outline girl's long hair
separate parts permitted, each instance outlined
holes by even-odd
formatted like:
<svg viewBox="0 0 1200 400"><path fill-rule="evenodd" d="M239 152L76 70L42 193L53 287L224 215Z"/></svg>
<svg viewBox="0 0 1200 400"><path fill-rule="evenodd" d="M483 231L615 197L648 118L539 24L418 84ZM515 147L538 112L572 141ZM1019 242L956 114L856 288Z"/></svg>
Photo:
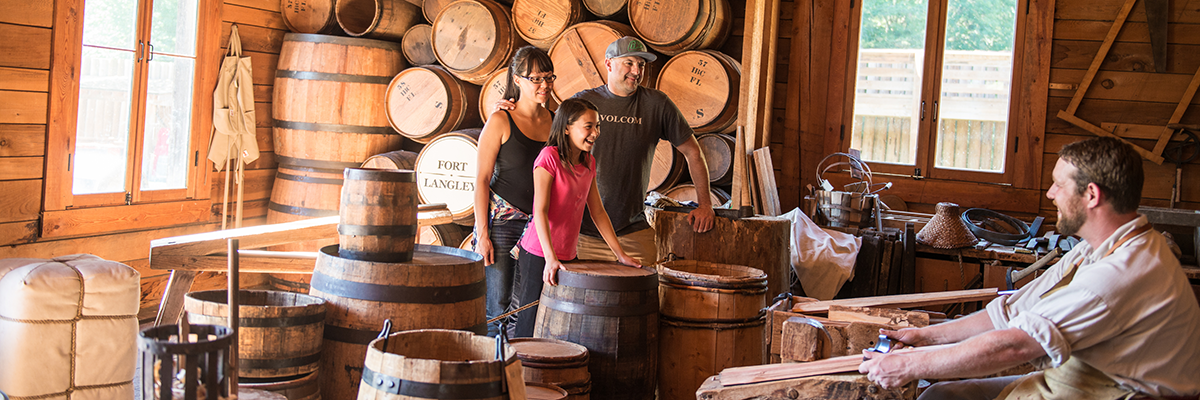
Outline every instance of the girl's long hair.
<svg viewBox="0 0 1200 400"><path fill-rule="evenodd" d="M570 98L560 104L556 112L552 122L550 134L546 142L546 146L556 146L560 161L564 166L571 167L578 164L587 166L587 159L590 155L586 152L581 152L577 160L570 160L571 152L574 147L567 132L568 127L580 118L585 112L589 110L598 112L597 107L589 101L577 98Z"/></svg>
<svg viewBox="0 0 1200 400"><path fill-rule="evenodd" d="M540 72L548 72L553 73L554 69L553 63L546 52L534 46L526 46L517 50L511 61L506 74L506 79L507 85L503 94L503 99L510 99L519 100L520 96L520 89L516 84L514 75L529 76L535 69Z"/></svg>

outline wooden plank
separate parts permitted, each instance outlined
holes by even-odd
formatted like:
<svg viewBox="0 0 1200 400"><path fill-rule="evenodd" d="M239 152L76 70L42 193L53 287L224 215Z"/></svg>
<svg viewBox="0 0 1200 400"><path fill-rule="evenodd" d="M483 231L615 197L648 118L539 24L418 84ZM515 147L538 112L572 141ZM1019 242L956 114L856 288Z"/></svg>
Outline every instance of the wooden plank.
<svg viewBox="0 0 1200 400"><path fill-rule="evenodd" d="M37 220L31 220L29 221L21 221L0 223L0 246L13 245L32 242L37 240L37 235L39 231L39 225Z"/></svg>
<svg viewBox="0 0 1200 400"><path fill-rule="evenodd" d="M281 2L273 0L226 0L223 2L227 5L235 5L280 13L281 11Z"/></svg>
<svg viewBox="0 0 1200 400"><path fill-rule="evenodd" d="M243 50L249 51L278 54L282 47L283 37L288 31L252 26L239 26L239 33ZM226 45L229 41L229 36L232 24L231 22L221 22L221 34L218 41L221 45Z"/></svg>
<svg viewBox="0 0 1200 400"><path fill-rule="evenodd" d="M0 90L26 91L47 92L49 87L49 72L45 70L18 68L0 67Z"/></svg>
<svg viewBox="0 0 1200 400"><path fill-rule="evenodd" d="M1164 126L1158 125L1130 124L1112 123L1100 123L1101 128L1110 132L1124 139L1145 139L1154 140L1158 138ZM1173 140L1184 140L1184 134L1178 134L1171 139ZM1057 149L1051 151L1057 153ZM1050 151L1049 146L1046 151Z"/></svg>
<svg viewBox="0 0 1200 400"><path fill-rule="evenodd" d="M280 12L247 7L229 3L225 4L222 20L228 22L239 24L239 35L242 26L254 26L286 31L288 29Z"/></svg>
<svg viewBox="0 0 1200 400"><path fill-rule="evenodd" d="M902 327L921 327L928 326L930 322L928 313L887 308L845 306L841 305L831 305L829 309L828 318L835 321L852 322L867 322Z"/></svg>
<svg viewBox="0 0 1200 400"><path fill-rule="evenodd" d="M176 323L179 319L182 312L184 297L183 295L190 291L198 272L181 270L177 271L172 271L161 301L159 311L155 321L155 325L170 324ZM167 295L177 292L177 296Z"/></svg>
<svg viewBox="0 0 1200 400"><path fill-rule="evenodd" d="M1176 124L1180 122L1189 105L1195 96L1197 89L1200 88L1200 68L1198 68L1191 81L1185 90L1184 93L1171 117L1168 121L1167 125ZM1161 155L1174 131L1173 129L1164 127L1152 151L1153 155ZM1159 161L1156 163L1160 164L1163 162Z"/></svg>
<svg viewBox="0 0 1200 400"><path fill-rule="evenodd" d="M806 377L810 376L831 374L845 372L857 371L859 366L863 361L863 355L851 355L803 363L773 364L743 367L725 368L719 375L720 382L726 387L740 385Z"/></svg>
<svg viewBox="0 0 1200 400"><path fill-rule="evenodd" d="M0 66L9 67L40 69L50 69L51 43L51 29L40 27L5 24L0 23Z"/></svg>
<svg viewBox="0 0 1200 400"><path fill-rule="evenodd" d="M897 295L846 299L812 302L797 304L792 308L792 312L805 313L819 313L828 312L830 307L834 305L853 307L873 307L908 308L964 302L987 301L997 297L997 290L994 288L982 289Z"/></svg>
<svg viewBox="0 0 1200 400"><path fill-rule="evenodd" d="M42 238L69 237L102 234L104 233L156 228L209 222L210 200L191 200L174 202L75 209L60 211L48 211L43 214Z"/></svg>
<svg viewBox="0 0 1200 400"><path fill-rule="evenodd" d="M1091 84L1094 77L1121 29L1134 5L1137 0L1127 0L1117 14L1111 27L1093 61L1065 112L1070 115L1074 115L1079 105Z"/></svg>
<svg viewBox="0 0 1200 400"><path fill-rule="evenodd" d="M1088 122L1069 114L1065 111L1059 111L1057 117L1071 123L1076 126L1096 135L1115 138L1129 144L1129 142L1107 131ZM1158 164L1163 164L1163 158L1159 155L1153 153L1139 146L1130 144L1135 150L1146 159Z"/></svg>
<svg viewBox="0 0 1200 400"><path fill-rule="evenodd" d="M1043 141L1039 139L1044 135L1046 106L1050 80L1042 78L1049 75L1052 58L1052 41L1055 0L1034 2L1027 2L1026 18L1023 19L1024 29L1020 36L1024 43L1020 48L1019 61L1021 70L1020 81L1015 83L1018 94L1015 100L1013 113L1019 125L1016 130L1015 145L1016 158L1012 165L1012 182L1015 187L1029 189L1040 187L1041 154L1043 150Z"/></svg>
<svg viewBox="0 0 1200 400"><path fill-rule="evenodd" d="M748 31L743 39L742 74L739 107L738 125L746 128L747 145L749 150L765 147L769 142L769 133L772 109L766 105L772 104L774 88L776 34L779 20L779 0L748 0L745 7Z"/></svg>
<svg viewBox="0 0 1200 400"><path fill-rule="evenodd" d="M1072 0L1061 0L1055 17L1059 19L1108 21L1117 12L1121 3L1110 1ZM1195 23L1200 22L1200 14L1194 10L1194 4L1189 1L1170 1L1170 9L1171 23ZM1142 7L1135 7L1129 16L1128 20L1146 22L1145 12Z"/></svg>
<svg viewBox="0 0 1200 400"><path fill-rule="evenodd" d="M917 382L913 382L895 389L882 389L862 374L853 372L840 374L824 375L743 385L723 386L719 375L710 377L697 389L697 399L712 400L750 400L773 399L845 399L868 400L911 400L917 397Z"/></svg>
<svg viewBox="0 0 1200 400"><path fill-rule="evenodd" d="M239 250L239 271L246 273L312 273L318 254L314 252L276 252L249 250ZM227 257L224 252L215 255L201 256L166 255L152 255L153 261L150 265L150 269L161 270L167 269L177 271L181 270L203 272L220 272L227 271Z"/></svg>
<svg viewBox="0 0 1200 400"><path fill-rule="evenodd" d="M42 179L34 180L0 181L0 222L26 221L38 218L40 209Z"/></svg>
<svg viewBox="0 0 1200 400"><path fill-rule="evenodd" d="M757 179L759 192L763 203L762 213L766 215L777 216L781 214L778 190L775 181L775 171L772 164L770 148L766 147L752 151L757 173Z"/></svg>
<svg viewBox="0 0 1200 400"><path fill-rule="evenodd" d="M13 246L0 246L0 258L16 258L21 257L48 258L79 253L90 253L109 260L131 260L149 257L149 245L151 240L156 238L191 234L215 229L220 224L206 224L189 226L121 233L79 238L56 240L46 240Z"/></svg>
<svg viewBox="0 0 1200 400"><path fill-rule="evenodd" d="M19 124L46 124L48 97L47 93L0 90L0 98L6 99L0 105L0 123Z"/></svg>
<svg viewBox="0 0 1200 400"><path fill-rule="evenodd" d="M1037 203L1044 194L1042 190L1015 188L1010 186L934 179L915 180L906 178L890 178L895 185L885 193L900 196L911 208L917 204L935 204L942 201L951 201L965 207L973 207L1032 214L1037 212ZM829 173L824 175L837 187L852 182L848 173Z"/></svg>
<svg viewBox="0 0 1200 400"><path fill-rule="evenodd" d="M10 180L39 179L43 178L43 157L0 157L0 181Z"/></svg>
<svg viewBox="0 0 1200 400"><path fill-rule="evenodd" d="M22 25L27 25L48 28L52 27L53 17L53 2L49 1L5 0L0 0L0 10L5 10L0 15L0 23L8 23Z"/></svg>
<svg viewBox="0 0 1200 400"><path fill-rule="evenodd" d="M0 124L0 157L42 156L45 152L46 125L24 124Z"/></svg>
<svg viewBox="0 0 1200 400"><path fill-rule="evenodd" d="M68 156L74 153L75 136L79 95L78 80L81 66L83 15L83 0L60 0L54 2L54 32L52 44L53 61L50 76L51 85L48 98L46 156L47 173L44 191L46 197L43 206L46 211L57 210L64 210L71 200L72 177L69 173Z"/></svg>
<svg viewBox="0 0 1200 400"><path fill-rule="evenodd" d="M1056 42L1067 41L1093 41L1098 44L1097 39L1103 37L1110 28L1112 21L1100 20L1082 20L1060 19L1055 21L1054 28L1054 38ZM1172 21L1168 26L1168 44L1200 44L1200 35L1195 24ZM1116 43L1139 43L1143 44L1149 42L1149 29L1147 23L1143 21L1136 21L1130 18L1116 39ZM1116 51L1115 44L1112 51Z"/></svg>

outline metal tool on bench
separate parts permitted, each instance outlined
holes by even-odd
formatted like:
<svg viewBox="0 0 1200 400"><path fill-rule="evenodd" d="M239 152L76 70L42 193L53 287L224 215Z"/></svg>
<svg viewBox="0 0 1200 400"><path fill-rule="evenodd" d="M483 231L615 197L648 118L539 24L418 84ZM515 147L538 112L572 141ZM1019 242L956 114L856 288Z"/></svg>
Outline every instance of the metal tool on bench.
<svg viewBox="0 0 1200 400"><path fill-rule="evenodd" d="M1046 256L1041 258L1032 264L1030 266L1019 271L1013 270L1005 274L1005 278L1006 290L1013 290L1016 283L1037 271L1045 266L1051 261L1060 255L1062 252L1059 247L1053 247Z"/></svg>
<svg viewBox="0 0 1200 400"><path fill-rule="evenodd" d="M880 334L877 342L875 346L866 350L879 353L889 353L893 348L893 341L888 337L886 335Z"/></svg>

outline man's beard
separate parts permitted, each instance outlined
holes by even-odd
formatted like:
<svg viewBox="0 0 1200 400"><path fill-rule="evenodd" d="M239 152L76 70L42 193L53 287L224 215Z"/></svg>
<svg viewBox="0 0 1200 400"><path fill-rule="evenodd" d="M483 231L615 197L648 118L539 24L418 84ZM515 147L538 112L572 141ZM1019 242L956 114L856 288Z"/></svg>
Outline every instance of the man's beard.
<svg viewBox="0 0 1200 400"><path fill-rule="evenodd" d="M1059 230L1059 234L1070 235L1075 235L1086 221L1087 217L1082 206L1081 202L1077 201L1066 204L1066 207L1060 211L1062 218L1056 222L1056 226ZM1068 209L1071 213L1067 213Z"/></svg>

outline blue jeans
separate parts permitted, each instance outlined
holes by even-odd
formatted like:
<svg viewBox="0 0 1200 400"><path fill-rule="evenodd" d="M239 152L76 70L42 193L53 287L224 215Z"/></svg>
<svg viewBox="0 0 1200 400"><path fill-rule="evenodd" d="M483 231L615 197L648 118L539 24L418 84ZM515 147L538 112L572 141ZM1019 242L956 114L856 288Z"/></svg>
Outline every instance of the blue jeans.
<svg viewBox="0 0 1200 400"><path fill-rule="evenodd" d="M487 291L486 306L486 315L489 320L506 312L510 307L515 277L515 261L509 253L515 247L526 225L527 220L492 220L490 223L489 236L493 249L494 264L485 267ZM488 335L493 337L498 334L500 322L488 323Z"/></svg>

